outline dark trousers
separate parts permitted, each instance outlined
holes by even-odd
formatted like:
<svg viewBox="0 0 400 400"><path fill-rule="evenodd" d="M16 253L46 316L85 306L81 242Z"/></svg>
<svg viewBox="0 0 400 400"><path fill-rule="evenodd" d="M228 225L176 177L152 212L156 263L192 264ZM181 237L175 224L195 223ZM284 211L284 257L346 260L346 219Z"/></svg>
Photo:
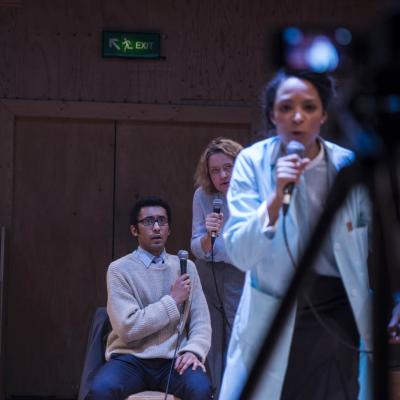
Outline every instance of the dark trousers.
<svg viewBox="0 0 400 400"><path fill-rule="evenodd" d="M299 305L287 371L281 399L286 400L356 400L358 396L358 354L359 336L349 302L341 280L337 278L316 276L307 291L308 296L314 308L314 313L303 298L299 298ZM316 310L325 327L316 318L314 314Z"/></svg>
<svg viewBox="0 0 400 400"><path fill-rule="evenodd" d="M141 359L129 354L113 354L110 360L103 365L95 376L89 393L85 400L121 400L126 399L129 395L143 391L148 390L160 391L164 392L166 388L172 360L162 359ZM212 398L211 392L211 385L208 376L199 367L194 371L190 367L180 376L173 368L168 392L175 395L183 400L208 400Z"/></svg>
<svg viewBox="0 0 400 400"><path fill-rule="evenodd" d="M227 351L231 333L231 329L227 325L220 308L220 302L216 290L211 263L201 260L196 260L196 265L206 299L209 307L212 330L212 336L211 347L207 357L207 369L214 388L214 397L218 399L223 374L225 367ZM214 262L214 271L218 287L218 291L223 304L227 319L232 328L235 316L243 288L245 274L230 264L222 262Z"/></svg>

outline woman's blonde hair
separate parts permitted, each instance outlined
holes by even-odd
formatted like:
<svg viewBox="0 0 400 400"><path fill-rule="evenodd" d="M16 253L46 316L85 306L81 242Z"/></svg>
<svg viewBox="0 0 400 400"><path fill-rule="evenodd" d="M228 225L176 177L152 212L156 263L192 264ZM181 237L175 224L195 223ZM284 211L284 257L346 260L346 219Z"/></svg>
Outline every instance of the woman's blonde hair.
<svg viewBox="0 0 400 400"><path fill-rule="evenodd" d="M218 192L212 183L208 168L208 161L210 157L214 154L221 153L226 155L234 161L236 157L243 148L240 144L232 140L222 137L218 137L210 142L202 154L196 168L196 171L194 176L195 182L195 187L202 187L203 190L209 194Z"/></svg>

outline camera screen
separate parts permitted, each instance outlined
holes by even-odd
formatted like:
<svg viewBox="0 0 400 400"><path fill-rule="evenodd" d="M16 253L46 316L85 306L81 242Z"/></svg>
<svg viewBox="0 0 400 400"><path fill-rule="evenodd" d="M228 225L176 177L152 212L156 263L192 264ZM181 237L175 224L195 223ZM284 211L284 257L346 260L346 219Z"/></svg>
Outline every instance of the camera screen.
<svg viewBox="0 0 400 400"><path fill-rule="evenodd" d="M348 49L352 41L352 34L348 29L340 27L330 31L313 29L304 29L296 27L286 27L279 32L278 46L279 44L278 55L280 66L285 66L294 69L308 69L320 73L333 71L344 68L348 63Z"/></svg>

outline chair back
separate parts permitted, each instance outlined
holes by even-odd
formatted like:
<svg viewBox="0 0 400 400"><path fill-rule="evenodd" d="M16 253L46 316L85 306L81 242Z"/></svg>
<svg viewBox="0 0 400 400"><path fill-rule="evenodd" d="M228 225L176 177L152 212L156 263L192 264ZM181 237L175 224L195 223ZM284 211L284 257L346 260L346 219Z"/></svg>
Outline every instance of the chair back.
<svg viewBox="0 0 400 400"><path fill-rule="evenodd" d="M111 326L105 306L97 308L90 327L83 369L81 377L80 387L78 396L78 400L84 400L90 389L93 378L98 369L105 363L105 350L107 337L111 330Z"/></svg>

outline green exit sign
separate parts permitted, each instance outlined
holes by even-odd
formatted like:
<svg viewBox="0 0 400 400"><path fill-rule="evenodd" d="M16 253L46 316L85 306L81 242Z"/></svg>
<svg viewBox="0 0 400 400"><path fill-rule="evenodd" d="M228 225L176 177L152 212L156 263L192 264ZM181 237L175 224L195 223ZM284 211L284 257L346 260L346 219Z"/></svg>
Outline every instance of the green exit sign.
<svg viewBox="0 0 400 400"><path fill-rule="evenodd" d="M130 58L153 59L161 59L160 50L160 33L145 33L123 32L117 32L103 31L103 46L102 53L103 57L117 57Z"/></svg>

